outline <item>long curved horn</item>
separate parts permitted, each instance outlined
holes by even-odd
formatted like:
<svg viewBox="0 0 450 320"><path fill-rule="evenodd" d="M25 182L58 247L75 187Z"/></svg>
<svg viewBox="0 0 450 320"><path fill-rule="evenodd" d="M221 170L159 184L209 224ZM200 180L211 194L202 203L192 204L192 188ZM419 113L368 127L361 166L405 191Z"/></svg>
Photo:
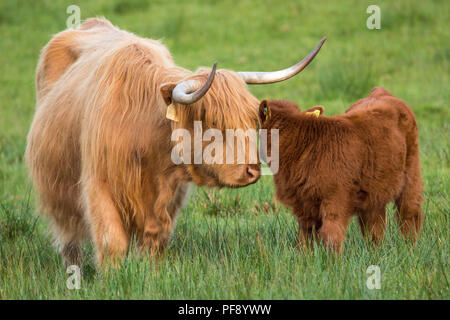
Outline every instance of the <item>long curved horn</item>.
<svg viewBox="0 0 450 320"><path fill-rule="evenodd" d="M203 97L209 89L214 79L215 75L217 62L214 64L207 80L200 89L197 90L199 84L198 81L194 80L183 81L176 85L172 92L172 99L176 102L182 104L190 104L194 103Z"/></svg>
<svg viewBox="0 0 450 320"><path fill-rule="evenodd" d="M327 37L324 37L319 43L315 49L307 56L302 60L296 64L288 68L282 70L271 72L238 72L242 79L248 84L266 84L278 82L288 79L294 76L303 70L314 58L317 54L321 48Z"/></svg>

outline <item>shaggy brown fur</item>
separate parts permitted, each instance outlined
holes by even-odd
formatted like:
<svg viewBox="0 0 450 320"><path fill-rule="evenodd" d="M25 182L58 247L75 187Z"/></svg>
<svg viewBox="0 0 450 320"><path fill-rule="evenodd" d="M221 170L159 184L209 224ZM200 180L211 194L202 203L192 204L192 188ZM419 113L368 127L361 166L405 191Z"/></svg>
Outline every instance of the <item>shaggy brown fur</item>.
<svg viewBox="0 0 450 320"><path fill-rule="evenodd" d="M345 238L345 234L351 217L357 214L363 234L370 234L372 239L376 242L382 239L385 226L385 208L387 203L394 200L398 210L398 220L403 234L414 237L419 233L422 222L421 204L422 200L422 187L419 156L418 131L415 117L410 107L400 99L394 97L384 89L379 87L374 89L368 97L358 101L347 110L346 114L329 117L321 116L317 117L300 111L295 104L287 101L263 101L260 106L260 120L264 129L279 129L279 141L280 167L274 178L276 189L276 195L280 202L292 208L300 226L298 241L304 244L310 244L312 239L319 239L339 251ZM307 112L317 110L323 112L323 107L314 107ZM269 116L266 121L267 112L266 107L269 111Z"/></svg>
<svg viewBox="0 0 450 320"><path fill-rule="evenodd" d="M175 165L170 158L172 146L171 138L172 128L186 128L192 132L193 120L202 121L205 128L213 127L221 130L239 128L245 130L256 127L258 102L248 91L244 82L234 71L218 70L211 88L203 98L191 105L175 104L180 122L169 121L165 116L173 87L181 81L195 79L204 83L211 70L202 68L193 74L175 65L169 52L159 41L141 38L116 28L107 20L89 19L76 30L67 30L55 35L43 50L37 69L37 107L28 138L26 157L44 211L53 223L53 228L62 253L67 263L79 263L80 243L86 239L93 239L99 263L106 257L122 257L126 252L131 236L135 235L141 247L153 253L166 245L175 222L176 214L185 199L189 182L193 181L199 185L239 187L255 182L259 176L259 164L209 165Z"/></svg>

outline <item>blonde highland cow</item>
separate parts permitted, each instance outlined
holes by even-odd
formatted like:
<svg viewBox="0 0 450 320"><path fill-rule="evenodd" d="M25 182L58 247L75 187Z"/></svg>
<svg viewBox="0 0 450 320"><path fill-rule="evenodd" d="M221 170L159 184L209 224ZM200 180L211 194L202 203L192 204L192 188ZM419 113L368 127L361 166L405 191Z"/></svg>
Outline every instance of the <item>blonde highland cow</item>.
<svg viewBox="0 0 450 320"><path fill-rule="evenodd" d="M201 121L204 129L215 128L219 130L257 128L258 100L247 91L246 83L270 83L285 80L300 72L316 55L324 41L306 58L290 68L275 72L238 72L201 68L194 73L176 66L168 50L158 41L138 37L115 27L105 19L88 19L77 29L64 31L54 36L42 52L36 74L37 100L36 111L28 137L26 156L32 179L38 192L42 209L50 220L59 249L68 264L80 264L82 241L91 239L95 246L98 263L123 257L127 250L131 237L135 237L139 246L151 255L165 247L173 228L177 213L186 196L190 181L200 185L226 187L241 187L256 182L260 175L259 165L254 163L234 164L175 164L171 158L171 151L175 143L171 139L172 130L182 128L192 132L194 120ZM168 106L176 110L178 121L172 121L166 118ZM248 141L244 148L252 148Z"/></svg>

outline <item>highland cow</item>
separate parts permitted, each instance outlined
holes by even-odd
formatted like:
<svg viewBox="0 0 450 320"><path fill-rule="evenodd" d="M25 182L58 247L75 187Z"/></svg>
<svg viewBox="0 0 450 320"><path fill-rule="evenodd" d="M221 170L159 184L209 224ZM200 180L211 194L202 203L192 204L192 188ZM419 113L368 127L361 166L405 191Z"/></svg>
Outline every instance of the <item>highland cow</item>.
<svg viewBox="0 0 450 320"><path fill-rule="evenodd" d="M88 238L94 241L98 262L123 257L133 236L140 247L152 255L165 247L174 226L177 213L186 196L190 181L200 185L224 187L242 187L257 181L260 175L259 163L211 164L175 164L170 157L174 143L170 136L174 129L181 128L192 132L195 121L201 121L204 128L231 129L250 129L256 127L258 120L257 114L259 102L247 90L246 83L270 83L285 80L295 75L308 65L320 49L324 40L304 59L290 68L275 72L239 72L202 68L193 73L175 65L169 52L159 41L141 38L113 26L109 21L102 19L88 19L79 28L67 30L55 35L43 50L36 73L37 107L28 137L26 156L32 179L38 192L43 212L50 218L60 251L68 264L78 264L81 256L80 244ZM255 147L248 144L243 147L249 149ZM237 153L246 152L240 148Z"/></svg>
<svg viewBox="0 0 450 320"><path fill-rule="evenodd" d="M298 243L309 247L313 240L319 240L338 251L342 248L347 228L352 216L358 216L360 227L363 234L370 237L375 243L382 239L386 221L386 204L393 200L398 210L397 218L403 235L415 238L419 233L422 222L422 213L421 209L422 193L417 124L412 110L405 102L393 96L385 89L377 87L365 98L354 103L345 114L327 117L322 115L324 107L316 106L302 113L293 102L277 100L261 101L259 113L262 129L279 129L279 170L274 176L277 200L291 208L299 223Z"/></svg>

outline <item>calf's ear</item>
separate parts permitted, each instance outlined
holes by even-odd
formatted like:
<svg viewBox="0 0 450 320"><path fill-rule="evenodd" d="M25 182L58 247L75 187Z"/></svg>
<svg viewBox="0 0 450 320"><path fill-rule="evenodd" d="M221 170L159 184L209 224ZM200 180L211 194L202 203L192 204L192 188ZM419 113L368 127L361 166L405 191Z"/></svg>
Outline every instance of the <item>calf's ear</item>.
<svg viewBox="0 0 450 320"><path fill-rule="evenodd" d="M259 120L262 125L268 118L269 117L271 112L269 108L269 103L267 100L263 100L260 104L259 109Z"/></svg>
<svg viewBox="0 0 450 320"><path fill-rule="evenodd" d="M170 105L172 102L172 92L175 87L178 84L174 82L168 82L170 83L165 83L160 86L160 92L166 104L166 105Z"/></svg>
<svg viewBox="0 0 450 320"><path fill-rule="evenodd" d="M322 106L315 106L305 111L306 112L311 113L317 110L321 111L320 112L320 115L322 115L324 111L324 107Z"/></svg>

